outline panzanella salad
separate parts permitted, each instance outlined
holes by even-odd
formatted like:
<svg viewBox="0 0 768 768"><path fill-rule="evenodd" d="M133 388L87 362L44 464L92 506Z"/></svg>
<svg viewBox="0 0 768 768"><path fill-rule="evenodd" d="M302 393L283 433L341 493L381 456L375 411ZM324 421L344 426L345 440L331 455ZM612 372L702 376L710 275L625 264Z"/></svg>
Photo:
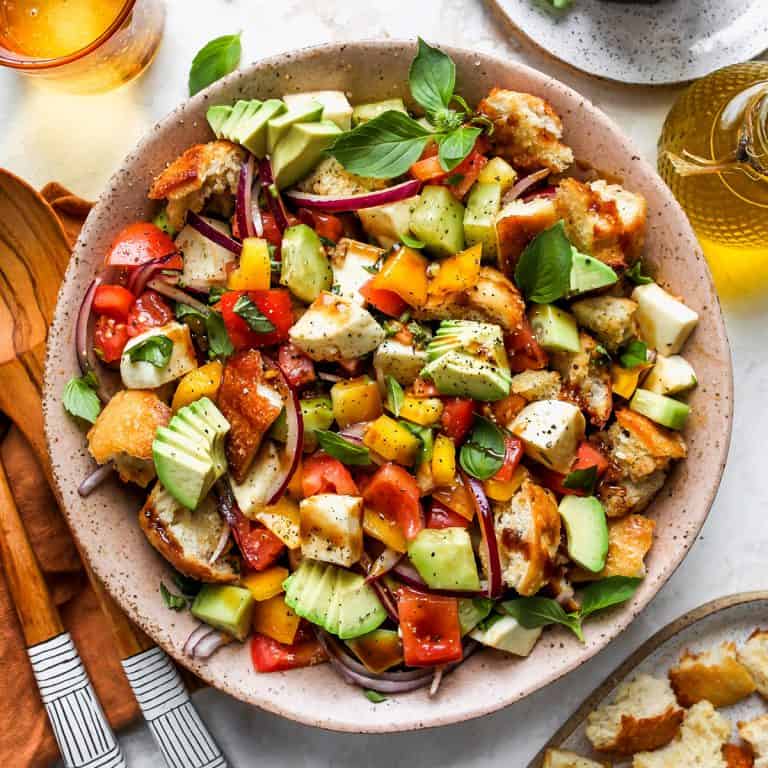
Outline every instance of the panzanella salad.
<svg viewBox="0 0 768 768"><path fill-rule="evenodd" d="M153 181L148 196L160 204L154 221L130 223L118 236L84 299L76 332L83 375L66 385L64 407L91 423L87 447L100 468L80 486L85 495L112 472L149 492L137 519L148 540L176 571L175 584L159 585L168 608L190 611L201 623L186 643L187 654L203 658L230 641L248 642L258 673L327 662L372 697L432 685L481 644L519 657L530 654L546 625L561 624L580 638L589 615L630 599L645 573L644 559L652 545L654 521L642 514L686 449L681 433L690 409L680 397L696 385L694 370L680 354L698 315L646 275L641 261L647 214L642 196L596 177L577 178L558 114L539 96L496 88L473 108L455 92L455 67L450 58L422 41L410 71L410 92L418 117L398 98L352 106L343 92L325 91L210 106L211 141L190 147Z"/></svg>

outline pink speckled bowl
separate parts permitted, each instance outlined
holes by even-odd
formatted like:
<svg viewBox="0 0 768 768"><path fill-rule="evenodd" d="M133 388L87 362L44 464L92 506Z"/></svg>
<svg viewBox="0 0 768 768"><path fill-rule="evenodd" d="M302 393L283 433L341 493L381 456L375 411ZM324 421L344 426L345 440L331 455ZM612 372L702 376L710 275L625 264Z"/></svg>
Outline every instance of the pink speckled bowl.
<svg viewBox="0 0 768 768"><path fill-rule="evenodd" d="M165 609L158 592L159 580L169 577L169 569L145 539L136 522L141 496L113 481L83 501L75 489L91 466L82 432L63 412L59 396L66 381L78 371L73 341L75 318L85 287L99 267L109 243L122 226L153 211L145 193L153 176L190 144L210 139L204 113L210 104L229 103L236 98L277 97L290 90L343 89L354 103L407 94L407 70L416 48L411 42L367 42L329 45L274 57L238 71L185 103L154 128L113 177L85 225L59 297L46 368L45 412L47 437L62 506L94 570L127 613L165 649L210 684L248 702L303 723L341 731L389 732L449 724L488 713L529 695L583 663L614 639L654 597L686 555L707 515L717 489L726 458L732 419L732 385L729 349L720 310L708 269L686 218L655 171L641 159L616 125L579 94L541 73L515 63L463 50L449 50L458 67L458 91L475 103L494 85L535 93L549 100L564 119L567 140L579 159L622 178L628 187L645 195L650 210L646 257L653 273L701 314L701 321L685 352L698 373L700 385L692 397L693 415L686 433L691 458L678 467L648 513L657 521L657 540L648 560L649 574L631 604L588 622L585 645L563 630L548 630L529 659L512 659L493 652L479 653L444 681L440 694L432 701L423 690L373 705L356 689L345 685L328 666L260 676L252 670L247 646L231 645L206 662L190 662L182 656L182 646L193 625L192 617Z"/></svg>

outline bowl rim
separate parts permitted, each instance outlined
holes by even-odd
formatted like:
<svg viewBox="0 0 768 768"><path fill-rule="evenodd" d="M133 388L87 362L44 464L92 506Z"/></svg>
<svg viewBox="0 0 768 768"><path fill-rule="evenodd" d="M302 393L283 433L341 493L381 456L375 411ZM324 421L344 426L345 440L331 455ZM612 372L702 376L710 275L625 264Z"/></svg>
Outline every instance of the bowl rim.
<svg viewBox="0 0 768 768"><path fill-rule="evenodd" d="M189 668L213 688L272 713L306 725L332 731L355 733L383 733L404 732L454 724L496 712L552 684L592 658L619 637L660 592L689 553L707 519L721 482L729 450L733 423L733 372L730 346L720 304L708 266L702 258L703 275L709 296L708 312L712 314L726 354L726 375L721 400L729 401L722 413L727 425L726 434L721 435L717 457L717 472L704 502L702 517L690 528L691 534L676 556L666 561L654 580L652 593L640 597L614 618L611 629L563 666L547 673L540 680L504 697L477 699L474 704L448 714L424 714L406 725L390 724L384 716L374 724L364 725L323 713L310 716L274 702L270 697L248 694L212 674L207 665L191 662L165 638L152 639L179 663ZM230 85L260 70L310 59L315 55L340 54L349 49L376 48L382 53L394 50L415 52L415 39L358 39L304 47L287 51L249 63L181 102L148 130L107 181L80 234L60 289L52 329L65 321L65 310L61 300L64 288L73 277L78 263L85 255L90 231L101 214L102 206L123 172L139 158L161 128L180 119ZM687 218L669 189L615 121L577 91L556 78L525 64L483 52L437 43L442 51L481 63L486 62L523 75L531 80L535 89L552 83L567 99L588 109L592 118L603 125L613 142L620 142L641 173L655 180L667 203L677 211L676 219L695 245L696 240ZM55 428L49 415L60 399L53 389L51 371L54 355L51 347L46 352L43 398L46 441L51 456L55 448ZM120 601L121 594L110 582L105 568L95 563L91 553L80 545L81 554L120 606L137 625L152 636L150 624L129 601ZM55 493L75 539L80 543L80 536L67 506L58 470L53 466Z"/></svg>

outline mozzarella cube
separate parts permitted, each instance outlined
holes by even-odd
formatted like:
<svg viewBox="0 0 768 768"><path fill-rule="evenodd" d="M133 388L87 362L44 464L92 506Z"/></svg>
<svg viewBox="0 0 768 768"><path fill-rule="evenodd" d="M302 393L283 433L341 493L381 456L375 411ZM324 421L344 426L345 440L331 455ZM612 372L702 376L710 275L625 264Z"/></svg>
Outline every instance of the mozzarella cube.
<svg viewBox="0 0 768 768"><path fill-rule="evenodd" d="M426 350L417 348L388 338L377 349L373 357L374 366L380 379L387 375L391 376L404 386L410 385L418 377L420 372L427 362Z"/></svg>
<svg viewBox="0 0 768 768"><path fill-rule="evenodd" d="M484 645L523 657L529 656L542 633L542 628L528 629L519 624L517 620L511 616L500 616L492 621L484 630L477 628L468 633L470 637Z"/></svg>
<svg viewBox="0 0 768 768"><path fill-rule="evenodd" d="M636 286L631 297L638 305L636 317L642 339L660 354L668 356L679 352L698 322L698 314L655 283Z"/></svg>
<svg viewBox="0 0 768 768"><path fill-rule="evenodd" d="M417 195L397 202L358 210L357 213L365 232L383 247L388 248L399 242L403 236L409 234L410 221L412 213L421 198Z"/></svg>
<svg viewBox="0 0 768 768"><path fill-rule="evenodd" d="M348 567L359 561L363 548L363 531L362 527L363 499L358 497L328 493L314 495L301 501L299 506L301 551L304 557Z"/></svg>
<svg viewBox="0 0 768 768"><path fill-rule="evenodd" d="M694 369L682 356L676 355L668 357L657 355L655 364L643 382L643 388L662 395L672 395L687 391L697 385L697 379Z"/></svg>
<svg viewBox="0 0 768 768"><path fill-rule="evenodd" d="M245 516L251 519L257 519L257 513L268 503L270 491L274 484L276 476L283 471L280 455L277 448L273 442L269 440L264 442L257 457L243 482L239 484L230 476L233 493L240 509Z"/></svg>
<svg viewBox="0 0 768 768"><path fill-rule="evenodd" d="M385 340L385 333L370 313L364 308L347 298L324 291L311 305L290 330L291 341L315 361L337 361L353 359L367 354L377 348Z"/></svg>
<svg viewBox="0 0 768 768"><path fill-rule="evenodd" d="M336 293L363 306L365 300L359 290L374 277L370 270L377 262L383 253L382 249L352 240L344 238L337 245L332 258L333 281L336 288Z"/></svg>
<svg viewBox="0 0 768 768"><path fill-rule="evenodd" d="M350 130L353 110L345 94L340 91L316 91L293 94L288 94L283 97L284 102L290 111L301 111L307 109L314 102L321 104L323 108L322 119L333 122L344 131Z"/></svg>
<svg viewBox="0 0 768 768"><path fill-rule="evenodd" d="M541 400L528 404L517 416L509 427L510 431L523 441L525 453L531 458L564 475L570 471L579 442L584 438L586 424L581 409L570 403L558 400Z"/></svg>
<svg viewBox="0 0 768 768"><path fill-rule="evenodd" d="M189 327L184 324L173 322L160 327L153 328L131 339L125 346L120 363L120 372L124 386L129 389L156 389L169 382L176 380L197 367L197 358ZM147 361L132 361L130 356L131 350L154 336L166 336L173 344L169 362L161 368Z"/></svg>
<svg viewBox="0 0 768 768"><path fill-rule="evenodd" d="M175 244L183 256L183 269L181 277L182 284L191 289L205 292L216 286L225 286L227 281L228 268L235 260L235 255L202 235L187 224L176 237ZM206 223L230 237L230 229L225 223L212 219L205 218Z"/></svg>

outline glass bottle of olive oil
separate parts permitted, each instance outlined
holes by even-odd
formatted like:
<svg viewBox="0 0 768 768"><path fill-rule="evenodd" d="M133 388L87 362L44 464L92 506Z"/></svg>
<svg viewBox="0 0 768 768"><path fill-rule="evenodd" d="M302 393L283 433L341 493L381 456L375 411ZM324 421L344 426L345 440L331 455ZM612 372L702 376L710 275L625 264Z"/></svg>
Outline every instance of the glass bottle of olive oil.
<svg viewBox="0 0 768 768"><path fill-rule="evenodd" d="M746 297L768 289L768 62L750 62L724 68L694 83L679 99L667 117L659 143L659 171L686 212L705 252L719 291L724 298Z"/></svg>

